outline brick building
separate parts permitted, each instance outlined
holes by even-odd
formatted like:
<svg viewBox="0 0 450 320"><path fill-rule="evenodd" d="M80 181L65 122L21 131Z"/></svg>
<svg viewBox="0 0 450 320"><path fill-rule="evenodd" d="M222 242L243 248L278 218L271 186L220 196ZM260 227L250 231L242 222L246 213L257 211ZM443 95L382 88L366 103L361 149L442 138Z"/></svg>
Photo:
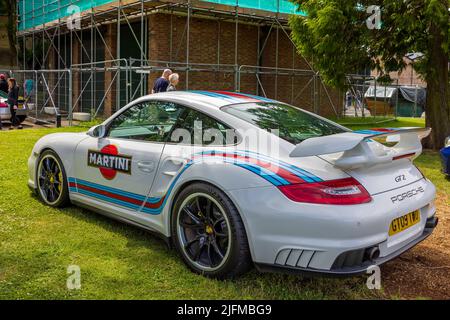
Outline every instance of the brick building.
<svg viewBox="0 0 450 320"><path fill-rule="evenodd" d="M27 69L46 69L55 71L47 74L45 83L59 87L50 100L64 110L70 109L69 105L74 106L74 110L88 112L95 109L96 113L105 116L137 97L150 92L153 82L167 66L182 76L178 90L226 90L246 92L276 99L328 116L333 116L340 112L342 97L339 93L324 86L305 60L298 55L289 36L288 15L295 12L295 7L286 0L275 1L277 5L260 1L238 1L238 7L235 0L187 1L162 0L158 1L131 0L113 1L104 0L99 1L65 1L78 7L61 7L61 1L52 1L59 4L59 12L75 12L76 16L63 14L57 17L43 17L41 21L29 21L30 1L19 1L19 37L28 48L35 49L37 43L44 41L41 54L37 54ZM71 87L70 100L65 90L69 82ZM96 4L86 8L87 2ZM70 70L66 76L62 70Z"/></svg>

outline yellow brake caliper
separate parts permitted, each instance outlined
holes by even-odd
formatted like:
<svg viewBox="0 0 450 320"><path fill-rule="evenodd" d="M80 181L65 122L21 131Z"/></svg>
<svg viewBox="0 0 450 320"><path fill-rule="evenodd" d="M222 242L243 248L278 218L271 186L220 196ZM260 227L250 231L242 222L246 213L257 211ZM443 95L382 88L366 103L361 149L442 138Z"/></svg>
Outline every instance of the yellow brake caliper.
<svg viewBox="0 0 450 320"><path fill-rule="evenodd" d="M62 189L63 177L61 170L58 174L58 182L59 180L58 189L60 193Z"/></svg>

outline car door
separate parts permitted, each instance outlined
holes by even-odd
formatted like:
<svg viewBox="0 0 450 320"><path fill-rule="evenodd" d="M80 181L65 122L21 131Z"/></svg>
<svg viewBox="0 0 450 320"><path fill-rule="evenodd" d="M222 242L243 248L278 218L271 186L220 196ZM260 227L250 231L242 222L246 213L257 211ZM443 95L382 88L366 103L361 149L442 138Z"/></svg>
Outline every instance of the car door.
<svg viewBox="0 0 450 320"><path fill-rule="evenodd" d="M183 116L182 121L178 122L168 139L162 154L156 178L148 198L152 199L155 208L161 212L164 208L165 201L170 194L178 178L189 162L194 154L207 150L225 150L227 143L227 139L234 134L234 130L221 122L208 116L201 112L193 109L187 108L186 112ZM235 144L234 138L229 144ZM160 216L162 224L164 218Z"/></svg>
<svg viewBox="0 0 450 320"><path fill-rule="evenodd" d="M154 212L145 209L146 197L153 183L163 149L165 140L184 108L173 103L150 100L133 105L120 114L107 124L106 133L103 138L90 137L84 140L78 145L75 155L75 177L70 179L71 191L75 191L77 195L83 197L83 202L96 206L103 210L151 227L155 227Z"/></svg>

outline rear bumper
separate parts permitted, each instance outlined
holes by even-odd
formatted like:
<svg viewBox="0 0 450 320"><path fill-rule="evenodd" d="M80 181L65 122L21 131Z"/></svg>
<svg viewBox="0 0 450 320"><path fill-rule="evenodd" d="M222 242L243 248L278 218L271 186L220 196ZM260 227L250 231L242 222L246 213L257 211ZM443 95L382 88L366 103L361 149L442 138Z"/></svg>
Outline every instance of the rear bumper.
<svg viewBox="0 0 450 320"><path fill-rule="evenodd" d="M336 273L351 274L365 271L367 267L366 262L370 265L383 263L395 257L424 239L430 231L428 219L435 217L436 208L434 204L435 188L428 179L420 180L396 189L372 196L372 202L352 206L322 205L292 202L275 188L254 188L229 192L233 202L237 204L245 226L254 263L260 266L275 266L300 271L311 271L317 273ZM392 221L416 210L420 212L420 222L401 232L390 236L388 232ZM371 251L378 249L378 254L371 254Z"/></svg>
<svg viewBox="0 0 450 320"><path fill-rule="evenodd" d="M379 266L398 257L424 240L431 235L438 223L438 218L434 216L427 220L426 225L427 226L419 237L409 243L386 256L375 259L369 262L367 262L359 266L353 267L325 270L310 268L295 267L257 263L255 264L258 270L262 272L274 272L291 273L315 275L340 276L353 276L366 273L369 267L375 266Z"/></svg>
<svg viewBox="0 0 450 320"><path fill-rule="evenodd" d="M0 119L3 120L10 120L11 118L11 114L9 110L9 108L0 108ZM16 111L16 115L19 116L28 116L28 109L17 109Z"/></svg>

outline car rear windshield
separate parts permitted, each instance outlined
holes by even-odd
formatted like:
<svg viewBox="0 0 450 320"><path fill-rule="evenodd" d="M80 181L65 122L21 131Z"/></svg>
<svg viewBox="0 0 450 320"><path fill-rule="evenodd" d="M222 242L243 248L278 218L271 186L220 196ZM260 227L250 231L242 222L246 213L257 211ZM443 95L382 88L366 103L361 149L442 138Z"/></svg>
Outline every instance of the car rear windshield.
<svg viewBox="0 0 450 320"><path fill-rule="evenodd" d="M278 129L280 138L292 143L297 144L309 138L324 136L345 132L347 131L338 125L297 108L285 104L275 103L248 103L244 104L239 104L223 107L222 110L236 117L255 125L264 130L271 130Z"/></svg>

